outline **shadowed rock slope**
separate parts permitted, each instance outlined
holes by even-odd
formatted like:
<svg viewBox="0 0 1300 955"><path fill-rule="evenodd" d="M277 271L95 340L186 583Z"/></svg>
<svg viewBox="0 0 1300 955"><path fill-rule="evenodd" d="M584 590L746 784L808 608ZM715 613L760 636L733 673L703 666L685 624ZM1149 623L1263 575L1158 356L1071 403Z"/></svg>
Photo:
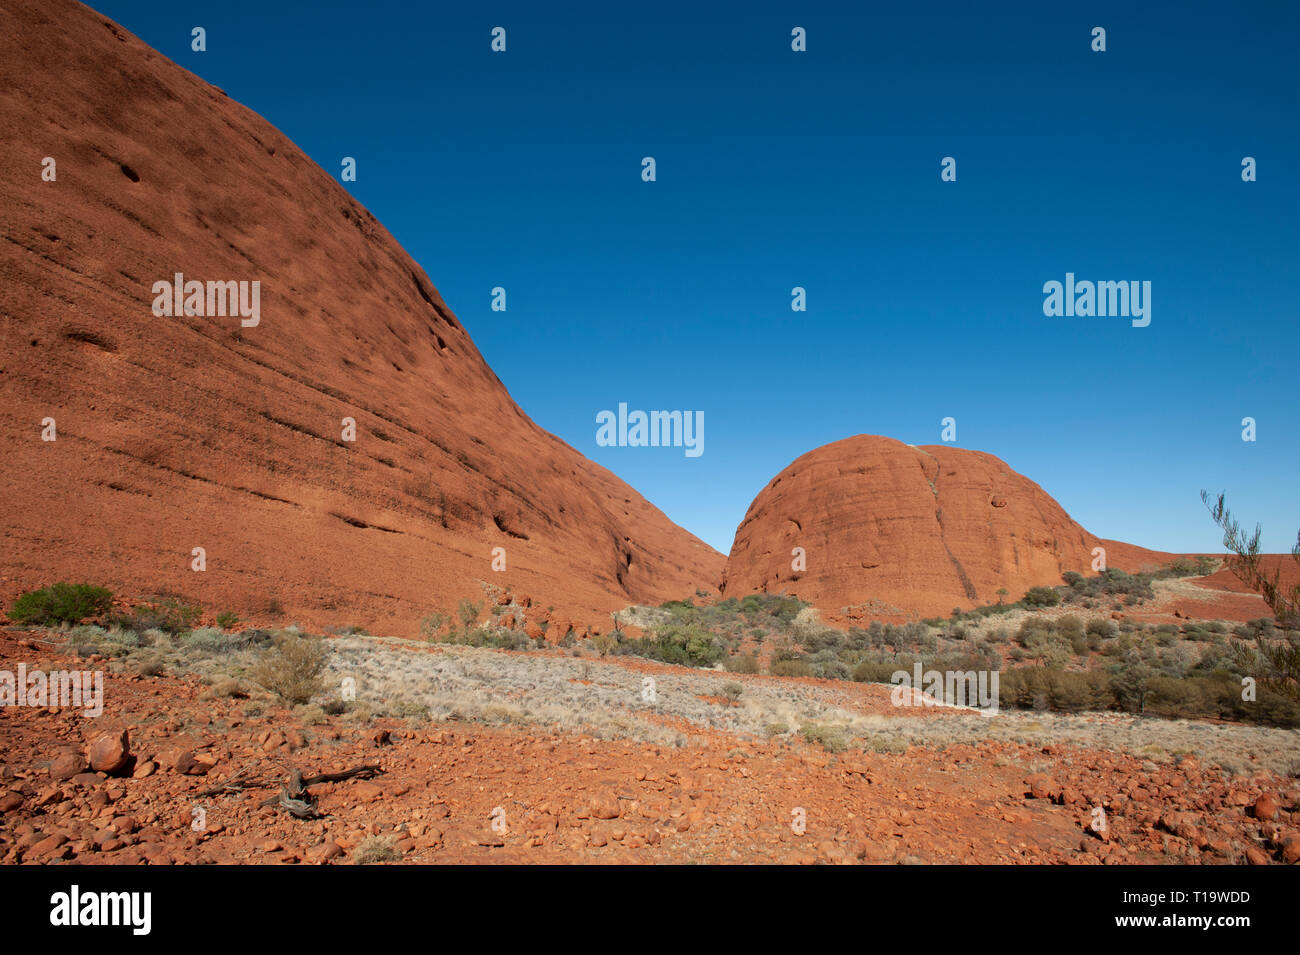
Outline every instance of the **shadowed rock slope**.
<svg viewBox="0 0 1300 955"><path fill-rule="evenodd" d="M657 602L716 585L723 556L677 526L628 486L531 421L516 405L419 266L348 192L270 124L85 6L66 0L6 0L0 7L0 159L7 180L0 203L0 446L3 596L56 579L87 579L136 595L172 590L207 606L253 616L278 603L289 618L409 633L432 605L480 596L479 579L532 595L535 610L555 605L553 637L573 622L608 627L608 612L634 602ZM260 324L245 328L237 315L154 317L154 283L180 272L186 280L260 282ZM506 548L506 572L491 570L492 547ZM196 546L206 549L207 571L190 570ZM56 181L42 181L43 157L56 160ZM56 420L57 441L41 440L45 418ZM343 439L344 418L356 419L356 441Z"/></svg>

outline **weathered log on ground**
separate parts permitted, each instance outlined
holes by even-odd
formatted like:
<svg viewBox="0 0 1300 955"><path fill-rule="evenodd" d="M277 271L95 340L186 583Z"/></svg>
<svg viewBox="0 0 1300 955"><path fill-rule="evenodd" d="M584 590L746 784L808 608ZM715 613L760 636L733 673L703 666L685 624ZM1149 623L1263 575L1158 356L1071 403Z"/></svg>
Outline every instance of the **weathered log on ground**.
<svg viewBox="0 0 1300 955"><path fill-rule="evenodd" d="M319 818L320 814L316 807L316 800L309 792L308 787L323 782L334 782L352 778L369 778L383 771L378 766L368 764L337 773L323 773L307 778L303 777L301 770L295 769L291 772L289 779L281 788L278 795L263 801L259 805L265 807L278 807L288 812L296 818L303 819Z"/></svg>

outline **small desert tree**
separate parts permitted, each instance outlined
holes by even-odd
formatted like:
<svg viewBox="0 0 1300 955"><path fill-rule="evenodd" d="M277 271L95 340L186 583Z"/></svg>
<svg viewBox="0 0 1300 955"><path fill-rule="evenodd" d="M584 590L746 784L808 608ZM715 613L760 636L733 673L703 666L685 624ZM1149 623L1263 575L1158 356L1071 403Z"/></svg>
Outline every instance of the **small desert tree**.
<svg viewBox="0 0 1300 955"><path fill-rule="evenodd" d="M468 634L475 626L482 609L481 605L466 598L459 602L457 613L464 633Z"/></svg>
<svg viewBox="0 0 1300 955"><path fill-rule="evenodd" d="M111 609L112 595L107 589L86 584L71 584L60 582L45 588L24 593L15 601L8 615L15 623L54 626L64 623L77 623L87 618L101 616Z"/></svg>
<svg viewBox="0 0 1300 955"><path fill-rule="evenodd" d="M1111 667L1111 688L1118 702L1123 706L1141 715L1145 713L1145 706L1150 690L1150 683L1153 673L1138 650L1135 648L1128 651L1119 662Z"/></svg>
<svg viewBox="0 0 1300 955"><path fill-rule="evenodd" d="M1249 536L1231 515L1222 493L1213 500L1204 490L1201 498L1224 533L1224 545L1232 554L1227 566L1241 581L1261 595L1274 615L1277 628L1270 633L1261 632L1257 635L1255 648L1244 644L1233 645L1234 660L1248 673L1260 673L1264 683L1293 698L1300 699L1300 581L1289 585L1282 584L1280 569L1274 569L1271 574L1264 568L1260 546L1261 530L1258 524ZM1291 555L1300 565L1300 531Z"/></svg>
<svg viewBox="0 0 1300 955"><path fill-rule="evenodd" d="M420 635L427 641L432 642L438 640L444 628L450 620L450 615L435 607L430 614L420 621Z"/></svg>

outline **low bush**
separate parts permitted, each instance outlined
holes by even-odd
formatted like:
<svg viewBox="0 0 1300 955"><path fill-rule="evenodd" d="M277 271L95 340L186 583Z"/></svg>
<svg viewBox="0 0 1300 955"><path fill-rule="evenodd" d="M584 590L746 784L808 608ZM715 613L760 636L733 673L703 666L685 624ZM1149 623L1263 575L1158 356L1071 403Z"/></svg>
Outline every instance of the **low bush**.
<svg viewBox="0 0 1300 955"><path fill-rule="evenodd" d="M724 642L700 627L692 625L669 625L655 631L654 635L625 641L614 650L616 654L641 656L667 663L698 667L711 667L727 656L728 648Z"/></svg>
<svg viewBox="0 0 1300 955"><path fill-rule="evenodd" d="M1060 603L1062 597L1053 588L1042 586L1034 586L1022 597L1022 602L1025 606L1037 608L1054 606Z"/></svg>
<svg viewBox="0 0 1300 955"><path fill-rule="evenodd" d="M443 611L436 609L420 621L420 634L426 640L432 642L440 639L444 629L450 621L450 616Z"/></svg>
<svg viewBox="0 0 1300 955"><path fill-rule="evenodd" d="M44 588L24 593L17 598L9 612L9 618L16 623L43 626L56 626L66 623L77 623L89 618L103 616L111 607L112 595L107 589L87 584L72 584L61 582Z"/></svg>
<svg viewBox="0 0 1300 955"><path fill-rule="evenodd" d="M848 748L848 742L841 727L810 723L801 727L801 735L810 742L819 744L829 752L838 753Z"/></svg>
<svg viewBox="0 0 1300 955"><path fill-rule="evenodd" d="M807 677L812 675L812 669L806 659L798 658L794 659L774 660L769 664L769 673L774 676L793 677Z"/></svg>
<svg viewBox="0 0 1300 955"><path fill-rule="evenodd" d="M179 637L179 645L205 653L213 654L225 652L242 645L242 639L237 635L228 634L219 627L204 627L187 632Z"/></svg>
<svg viewBox="0 0 1300 955"><path fill-rule="evenodd" d="M200 607L183 603L178 597L166 596L146 600L133 606L129 611L117 613L110 617L110 622L124 628L138 631L159 630L174 635L193 628L198 621L202 612Z"/></svg>
<svg viewBox="0 0 1300 955"><path fill-rule="evenodd" d="M365 839L357 848L353 857L355 865L369 865L396 861L401 858L401 852L397 849L393 840L389 837L372 836Z"/></svg>
<svg viewBox="0 0 1300 955"><path fill-rule="evenodd" d="M725 661L725 666L728 671L743 674L758 674L760 670L759 662L756 656L752 654L742 654L728 657Z"/></svg>
<svg viewBox="0 0 1300 955"><path fill-rule="evenodd" d="M330 651L323 639L298 634L291 631L283 631L275 636L273 647L263 652L260 658L249 674L250 679L273 693L289 706L308 703L313 696L323 691L324 685L321 675Z"/></svg>

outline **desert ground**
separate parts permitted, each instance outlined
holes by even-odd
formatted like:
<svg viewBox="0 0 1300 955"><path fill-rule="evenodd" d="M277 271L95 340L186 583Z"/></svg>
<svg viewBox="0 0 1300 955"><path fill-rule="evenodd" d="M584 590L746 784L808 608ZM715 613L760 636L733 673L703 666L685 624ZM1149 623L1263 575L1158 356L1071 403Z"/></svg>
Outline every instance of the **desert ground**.
<svg viewBox="0 0 1300 955"><path fill-rule="evenodd" d="M328 636L321 691L309 704L290 705L257 683L266 630L207 627L148 637L96 627L6 629L0 636L0 669L105 670L105 714L94 720L69 707L5 707L0 775L0 858L9 863L836 863L1270 864L1299 859L1300 739L1295 729L1207 719L1003 709L991 717L960 706L897 706L886 684L668 665L636 655L601 654L591 643L519 651L349 632ZM1231 608L1239 596L1213 587L1211 577L1163 581L1143 611L1152 618L1181 613L1189 594ZM296 788L289 784L295 770L303 777L357 773Z"/></svg>

